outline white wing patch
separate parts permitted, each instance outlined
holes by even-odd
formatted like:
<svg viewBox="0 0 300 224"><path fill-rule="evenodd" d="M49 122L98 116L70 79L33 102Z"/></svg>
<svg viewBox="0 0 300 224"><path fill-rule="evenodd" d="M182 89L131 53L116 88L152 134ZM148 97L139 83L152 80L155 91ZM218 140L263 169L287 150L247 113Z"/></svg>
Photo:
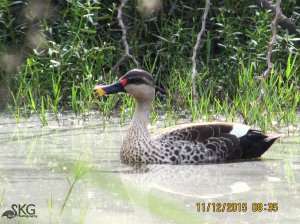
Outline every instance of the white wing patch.
<svg viewBox="0 0 300 224"><path fill-rule="evenodd" d="M230 133L230 134L234 135L239 138L245 135L246 135L250 128L250 126L241 124L233 124L233 127Z"/></svg>

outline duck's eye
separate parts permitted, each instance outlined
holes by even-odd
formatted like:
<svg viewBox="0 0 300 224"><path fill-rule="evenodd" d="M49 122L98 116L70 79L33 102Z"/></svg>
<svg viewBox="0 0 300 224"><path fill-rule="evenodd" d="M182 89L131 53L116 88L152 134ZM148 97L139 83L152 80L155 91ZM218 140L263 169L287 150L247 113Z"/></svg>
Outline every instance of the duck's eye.
<svg viewBox="0 0 300 224"><path fill-rule="evenodd" d="M143 80L139 79L135 79L131 81L133 84L139 85L144 83Z"/></svg>

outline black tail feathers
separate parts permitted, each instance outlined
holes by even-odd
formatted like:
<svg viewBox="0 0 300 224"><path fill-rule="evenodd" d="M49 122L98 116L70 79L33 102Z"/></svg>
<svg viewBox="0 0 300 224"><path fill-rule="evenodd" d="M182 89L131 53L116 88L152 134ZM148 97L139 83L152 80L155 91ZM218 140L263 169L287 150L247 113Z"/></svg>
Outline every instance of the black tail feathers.
<svg viewBox="0 0 300 224"><path fill-rule="evenodd" d="M269 136L265 135L258 131L254 130L249 130L248 133L240 138L240 143L242 151L242 158L244 159L257 158L264 154L276 140L279 136Z"/></svg>

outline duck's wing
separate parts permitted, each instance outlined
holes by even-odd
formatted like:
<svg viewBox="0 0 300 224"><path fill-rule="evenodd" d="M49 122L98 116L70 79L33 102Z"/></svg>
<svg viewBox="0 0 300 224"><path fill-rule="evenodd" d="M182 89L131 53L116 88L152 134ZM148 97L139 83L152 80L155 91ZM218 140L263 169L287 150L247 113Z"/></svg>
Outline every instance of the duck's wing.
<svg viewBox="0 0 300 224"><path fill-rule="evenodd" d="M230 123L200 123L202 124L194 123L196 124L179 125L168 128L158 133L154 137L155 139L164 140L177 141L181 140L182 141L204 141L212 137L216 137L222 134L230 134L235 136L238 138L246 134L250 130L250 126L240 124Z"/></svg>
<svg viewBox="0 0 300 224"><path fill-rule="evenodd" d="M274 142L279 136L267 136L258 131L250 129L250 126L232 123L204 123L202 124L196 124L175 126L156 135L155 138L160 141L167 141L171 142L182 141L187 141L196 145L200 143L202 150L215 154L217 151L222 153L217 157L221 160L228 159L247 159L260 157Z"/></svg>

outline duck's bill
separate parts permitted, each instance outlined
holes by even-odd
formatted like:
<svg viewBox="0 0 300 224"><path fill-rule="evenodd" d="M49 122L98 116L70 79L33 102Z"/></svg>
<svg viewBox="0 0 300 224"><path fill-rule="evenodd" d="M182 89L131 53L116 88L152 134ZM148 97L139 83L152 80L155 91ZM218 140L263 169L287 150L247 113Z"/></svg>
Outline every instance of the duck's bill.
<svg viewBox="0 0 300 224"><path fill-rule="evenodd" d="M94 88L94 92L98 93L100 95L105 95L114 94L120 92L125 92L124 88L123 87L121 82L119 81L116 82L110 85L98 85Z"/></svg>

